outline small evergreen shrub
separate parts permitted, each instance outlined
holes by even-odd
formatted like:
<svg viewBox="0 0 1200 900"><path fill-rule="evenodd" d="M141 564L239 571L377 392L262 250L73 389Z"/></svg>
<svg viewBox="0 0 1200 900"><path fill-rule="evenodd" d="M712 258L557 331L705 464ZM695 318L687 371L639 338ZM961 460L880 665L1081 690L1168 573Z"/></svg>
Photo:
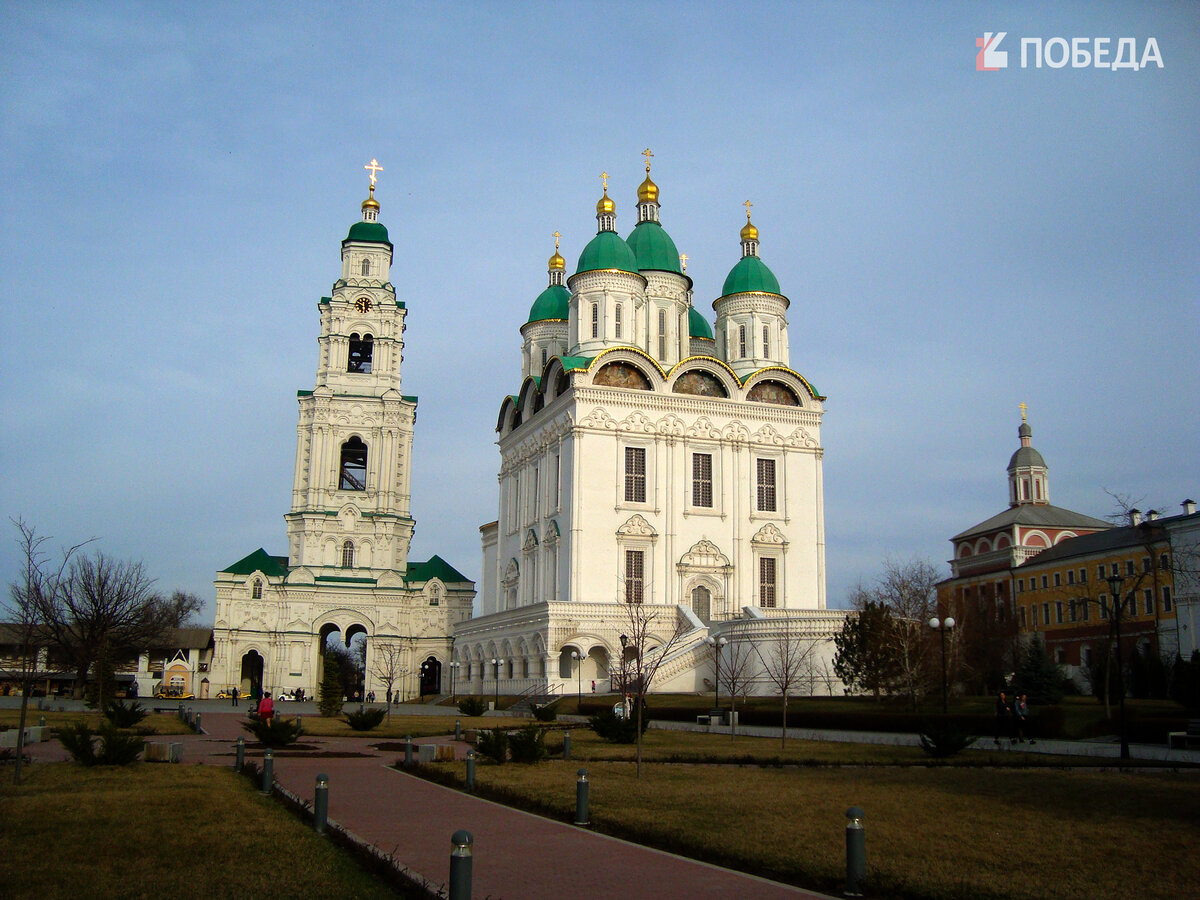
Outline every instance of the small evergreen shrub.
<svg viewBox="0 0 1200 900"><path fill-rule="evenodd" d="M343 702L343 688L341 678L340 662L335 654L326 653L323 662L324 670L323 677L318 690L318 709L321 716L329 718L336 717L342 712Z"/></svg>
<svg viewBox="0 0 1200 900"><path fill-rule="evenodd" d="M508 733L501 729L492 729L479 732L477 740L476 748L479 753L493 760L498 764L502 764L507 761L508 739Z"/></svg>
<svg viewBox="0 0 1200 900"><path fill-rule="evenodd" d="M299 717L286 718L274 715L270 720L265 720L255 715L249 715L243 724L243 728L252 734L264 746L273 748L286 746L295 742L302 733L302 726Z"/></svg>
<svg viewBox="0 0 1200 900"><path fill-rule="evenodd" d="M486 709L485 703L482 699L475 697L464 697L458 704L458 709L464 716L473 717L482 716Z"/></svg>
<svg viewBox="0 0 1200 900"><path fill-rule="evenodd" d="M590 727L601 738L612 743L630 744L636 742L638 735L637 722L636 718L619 718L611 709L607 709L589 718ZM643 716L642 727L642 734L647 730L649 717Z"/></svg>
<svg viewBox="0 0 1200 900"><path fill-rule="evenodd" d="M98 733L100 737L99 746L94 742L95 734L83 721L59 730L59 740L77 763L86 766L124 766L135 762L145 746L145 742L141 737L120 731L110 722L103 722Z"/></svg>
<svg viewBox="0 0 1200 900"><path fill-rule="evenodd" d="M976 738L960 728L952 722L943 720L932 720L927 722L919 737L922 748L929 756L940 759L949 758L968 748L975 742Z"/></svg>
<svg viewBox="0 0 1200 900"><path fill-rule="evenodd" d="M149 712L136 699L129 705L117 700L113 700L106 705L104 712L104 717L117 728L132 728L139 724Z"/></svg>
<svg viewBox="0 0 1200 900"><path fill-rule="evenodd" d="M532 704L531 708L534 719L540 722L551 722L555 721L557 717L557 713L552 703L540 705Z"/></svg>
<svg viewBox="0 0 1200 900"><path fill-rule="evenodd" d="M358 711L346 713L345 720L354 731L368 731L379 725L385 717L387 710L374 708L368 709L361 707Z"/></svg>
<svg viewBox="0 0 1200 900"><path fill-rule="evenodd" d="M531 723L508 736L508 744L512 759L514 763L534 764L544 759L547 755L545 744L545 729Z"/></svg>

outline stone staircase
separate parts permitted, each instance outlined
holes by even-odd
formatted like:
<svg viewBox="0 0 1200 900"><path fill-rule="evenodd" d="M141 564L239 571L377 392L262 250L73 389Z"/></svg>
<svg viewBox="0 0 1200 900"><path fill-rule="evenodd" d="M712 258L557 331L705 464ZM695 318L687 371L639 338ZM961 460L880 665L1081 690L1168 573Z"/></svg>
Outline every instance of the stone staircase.
<svg viewBox="0 0 1200 900"><path fill-rule="evenodd" d="M542 706L560 698L562 694L562 685L549 685L543 683L535 685L523 692L518 701L505 711L509 714L519 716L532 716L534 706Z"/></svg>

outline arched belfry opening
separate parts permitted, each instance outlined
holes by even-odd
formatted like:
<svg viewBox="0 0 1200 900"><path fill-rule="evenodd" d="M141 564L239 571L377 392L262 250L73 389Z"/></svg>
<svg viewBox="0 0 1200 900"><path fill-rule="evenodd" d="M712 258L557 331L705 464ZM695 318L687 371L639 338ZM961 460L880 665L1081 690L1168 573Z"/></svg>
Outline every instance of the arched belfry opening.
<svg viewBox="0 0 1200 900"><path fill-rule="evenodd" d="M430 656L421 664L420 691L421 696L440 694L442 664L435 657Z"/></svg>
<svg viewBox="0 0 1200 900"><path fill-rule="evenodd" d="M240 685L239 690L243 695L257 699L261 697L263 688L264 660L261 654L255 650L251 650L242 655L240 674Z"/></svg>

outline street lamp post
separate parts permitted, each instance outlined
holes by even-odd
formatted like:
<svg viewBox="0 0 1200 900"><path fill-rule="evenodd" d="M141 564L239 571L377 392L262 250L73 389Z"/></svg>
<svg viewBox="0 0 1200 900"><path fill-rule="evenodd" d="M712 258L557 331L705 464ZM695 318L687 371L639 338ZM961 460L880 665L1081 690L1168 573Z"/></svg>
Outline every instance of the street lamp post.
<svg viewBox="0 0 1200 900"><path fill-rule="evenodd" d="M714 650L715 663L716 667L715 671L714 694L714 710L720 712L719 699L720 659L721 650L727 643L726 637L717 637L709 636L706 641Z"/></svg>
<svg viewBox="0 0 1200 900"><path fill-rule="evenodd" d="M1120 683L1119 698L1120 759L1130 759L1126 725L1125 698L1126 689L1121 641L1122 621L1124 606L1124 600L1122 596L1123 577L1118 574L1112 574L1106 579L1110 589L1110 594L1113 599L1114 623L1119 684Z"/></svg>
<svg viewBox="0 0 1200 900"><path fill-rule="evenodd" d="M581 712L581 701L582 697L581 686L581 657L579 652L572 650L572 658L575 662L575 666L577 674L577 713Z"/></svg>
<svg viewBox="0 0 1200 900"><path fill-rule="evenodd" d="M494 703L493 708L498 710L498 685L499 675L498 677L500 660L494 657L491 660L494 670L494 677L495 683L494 688L495 692L494 697Z"/></svg>
<svg viewBox="0 0 1200 900"><path fill-rule="evenodd" d="M941 647L942 675L942 686L943 714L948 712L947 659L946 654L946 633L954 628L955 620L951 617L947 617L943 620L934 617L929 620L929 626L934 630L939 632Z"/></svg>
<svg viewBox="0 0 1200 900"><path fill-rule="evenodd" d="M455 676L456 670L462 665L457 661L453 661L449 664L450 670L450 675L452 698L453 700L455 696Z"/></svg>

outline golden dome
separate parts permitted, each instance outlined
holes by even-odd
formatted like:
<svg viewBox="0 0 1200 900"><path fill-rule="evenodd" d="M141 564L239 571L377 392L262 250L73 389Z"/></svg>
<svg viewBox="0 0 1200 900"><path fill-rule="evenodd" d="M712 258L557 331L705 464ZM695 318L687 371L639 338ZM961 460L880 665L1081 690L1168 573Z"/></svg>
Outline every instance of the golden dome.
<svg viewBox="0 0 1200 900"><path fill-rule="evenodd" d="M598 215L603 214L615 214L615 202L609 197L606 191L595 207Z"/></svg>
<svg viewBox="0 0 1200 900"><path fill-rule="evenodd" d="M639 202L653 202L657 203L659 200L659 188L651 179L648 172L647 176L638 189L638 198Z"/></svg>
<svg viewBox="0 0 1200 900"><path fill-rule="evenodd" d="M741 229L740 236L740 241L758 241L759 237L758 230L750 221L749 216L746 225Z"/></svg>
<svg viewBox="0 0 1200 900"><path fill-rule="evenodd" d="M362 202L362 210L373 209L377 211L380 209L380 205L378 201L374 199L373 195L375 187L373 183L370 187L369 197Z"/></svg>
<svg viewBox="0 0 1200 900"><path fill-rule="evenodd" d="M553 256L549 258L548 267L551 270L565 270L565 259L556 251Z"/></svg>

